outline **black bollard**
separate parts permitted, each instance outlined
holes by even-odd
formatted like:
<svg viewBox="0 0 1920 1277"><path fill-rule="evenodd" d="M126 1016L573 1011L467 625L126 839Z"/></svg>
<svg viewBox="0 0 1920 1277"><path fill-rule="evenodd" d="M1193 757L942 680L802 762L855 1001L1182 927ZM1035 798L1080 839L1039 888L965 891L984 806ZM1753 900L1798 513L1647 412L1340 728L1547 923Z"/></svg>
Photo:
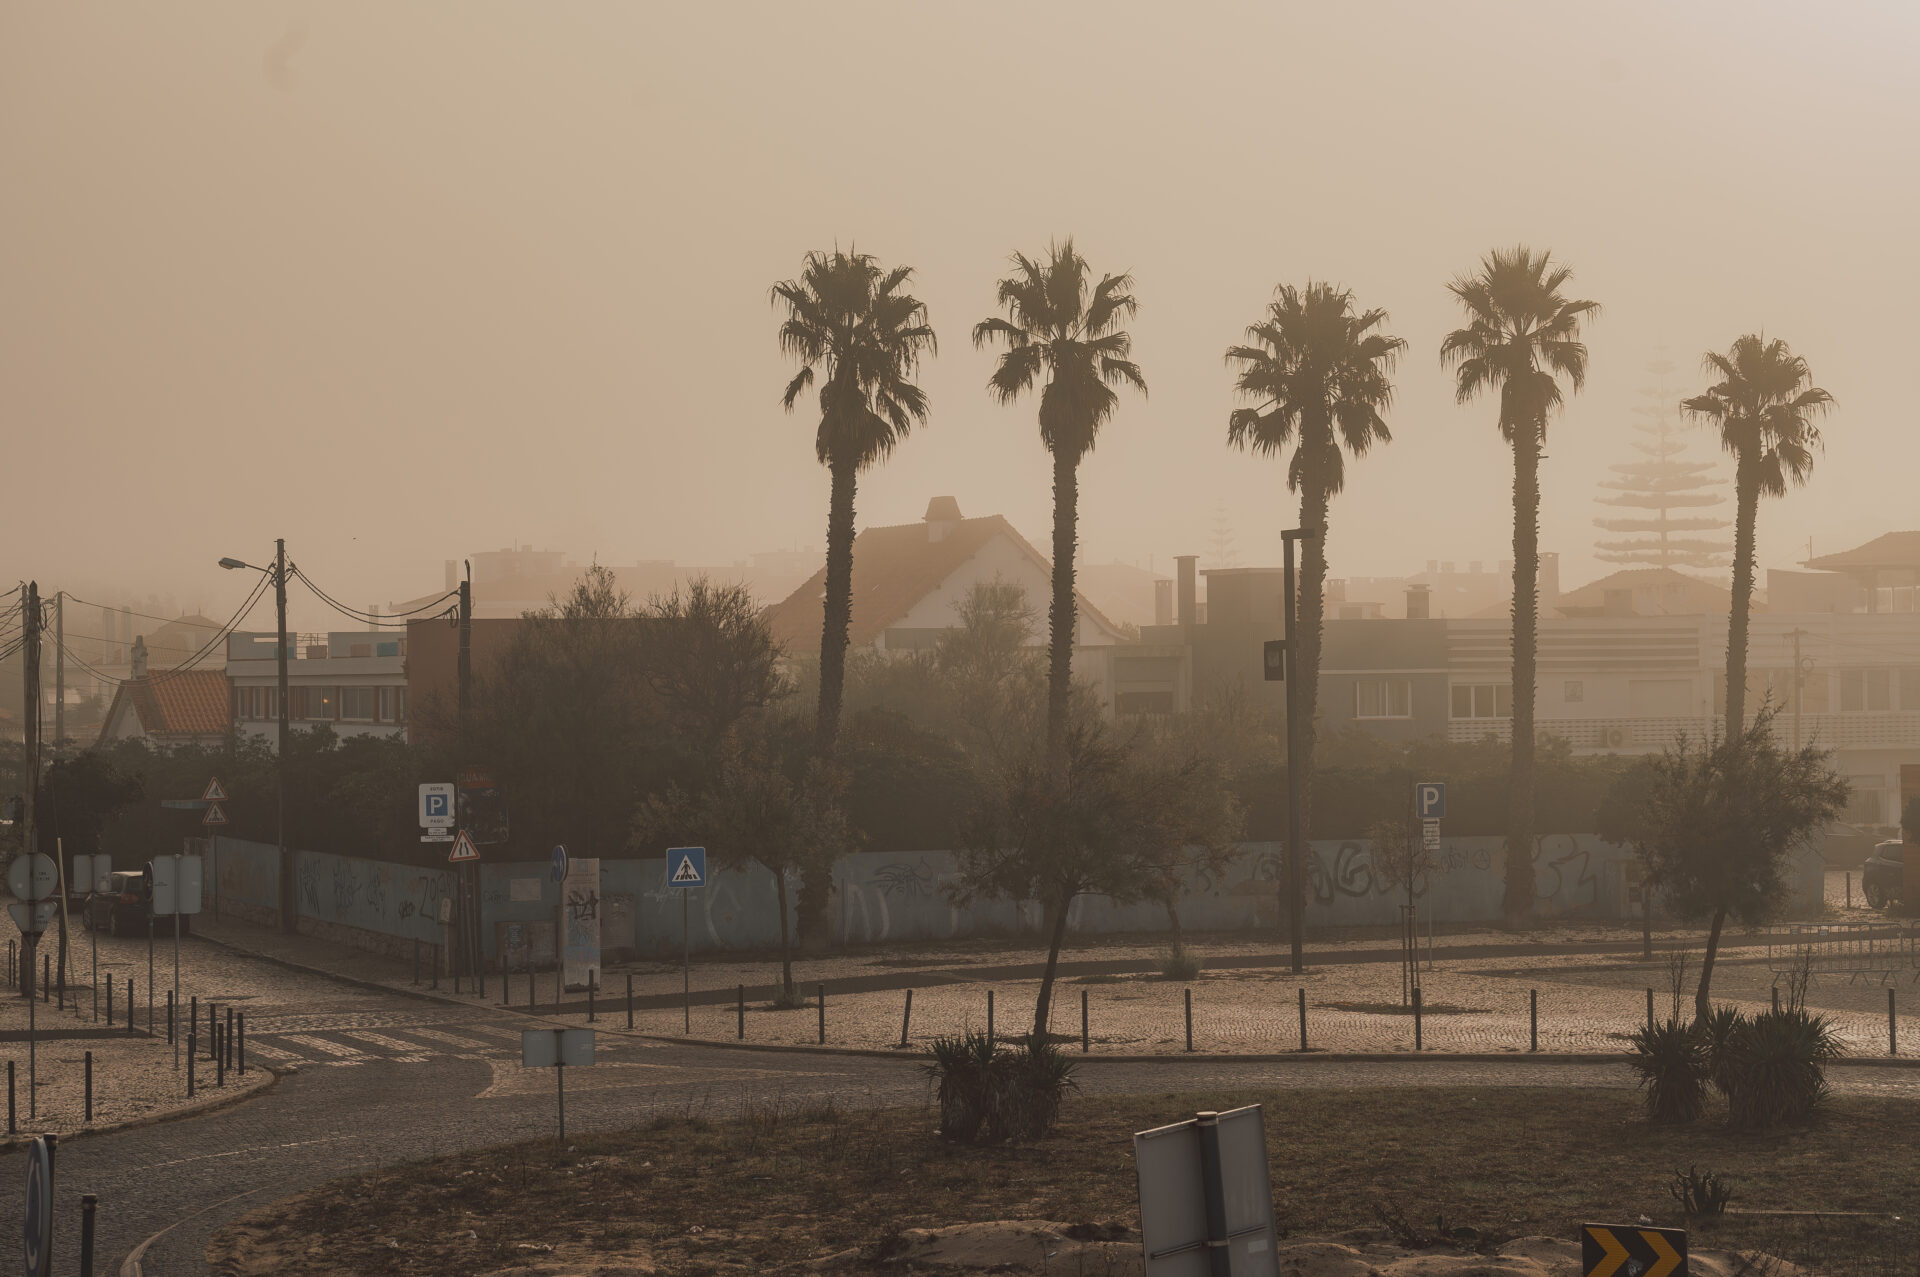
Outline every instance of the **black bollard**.
<svg viewBox="0 0 1920 1277"><path fill-rule="evenodd" d="M626 990L626 1027L630 1032L634 1027L633 1010L633 978L631 973L627 973L625 978Z"/></svg>
<svg viewBox="0 0 1920 1277"><path fill-rule="evenodd" d="M84 1100L85 1122L90 1125L93 1115L93 1053L89 1050L84 1053Z"/></svg>
<svg viewBox="0 0 1920 1277"><path fill-rule="evenodd" d="M197 1048L196 1036L197 1028L197 1021L189 1021L186 1046L187 1070L187 1094L190 1099L194 1097L196 1088L196 1077L195 1072Z"/></svg>
<svg viewBox="0 0 1920 1277"><path fill-rule="evenodd" d="M1089 997L1088 990L1083 987L1081 993L1081 1033L1083 1054L1089 1053L1090 1048L1089 1021Z"/></svg>
<svg viewBox="0 0 1920 1277"><path fill-rule="evenodd" d="M1645 989L1646 1013L1646 1027L1650 1031L1655 1027L1654 992L1650 986Z"/></svg>
<svg viewBox="0 0 1920 1277"><path fill-rule="evenodd" d="M226 1059L221 1040L221 1028L216 1023L211 1034L214 1061L216 1065L216 1086L224 1087L224 1079Z"/></svg>
<svg viewBox="0 0 1920 1277"><path fill-rule="evenodd" d="M187 1037L190 1056L197 1031L197 995L190 995L189 1008L189 1013L185 1030Z"/></svg>
<svg viewBox="0 0 1920 1277"><path fill-rule="evenodd" d="M818 1042L823 1046L826 1042L826 1020L824 990L824 984L819 984L817 988L818 1016Z"/></svg>
<svg viewBox="0 0 1920 1277"><path fill-rule="evenodd" d="M43 955L42 990L42 1002L51 1000L51 962L50 955Z"/></svg>
<svg viewBox="0 0 1920 1277"><path fill-rule="evenodd" d="M208 1028L210 1051L210 1059L214 1058L218 1053L217 1028L217 1005L210 1001L209 1008Z"/></svg>
<svg viewBox="0 0 1920 1277"><path fill-rule="evenodd" d="M1307 1018L1307 1002L1304 987L1299 987L1298 992L1299 1050L1304 1054L1308 1049Z"/></svg>
<svg viewBox="0 0 1920 1277"><path fill-rule="evenodd" d="M82 1212L80 1246L80 1277L93 1277L95 1220L97 1205L97 1195L85 1193L82 1197Z"/></svg>
<svg viewBox="0 0 1920 1277"><path fill-rule="evenodd" d="M237 1017L237 1055L239 1072L243 1077L246 1070L245 1049L244 1012Z"/></svg>
<svg viewBox="0 0 1920 1277"><path fill-rule="evenodd" d="M1538 1039L1537 990L1530 990L1530 1051L1537 1052L1539 1048Z"/></svg>
<svg viewBox="0 0 1920 1277"><path fill-rule="evenodd" d="M226 1010L225 1023L222 1034L222 1054L224 1066L228 1068L232 1068L234 1012L230 1005Z"/></svg>
<svg viewBox="0 0 1920 1277"><path fill-rule="evenodd" d="M913 989L906 989L900 1046L903 1050L908 1044L911 1009L913 994Z"/></svg>
<svg viewBox="0 0 1920 1277"><path fill-rule="evenodd" d="M1185 1019L1185 1051L1190 1052L1194 1051L1193 1040L1193 1021L1191 987L1184 989Z"/></svg>
<svg viewBox="0 0 1920 1277"><path fill-rule="evenodd" d="M176 1031L175 1020L175 995L173 990L169 989L166 996L167 1034L167 1040L170 1045L174 1044Z"/></svg>
<svg viewBox="0 0 1920 1277"><path fill-rule="evenodd" d="M737 1040L744 1040L745 1012L744 984L739 984L737 992Z"/></svg>
<svg viewBox="0 0 1920 1277"><path fill-rule="evenodd" d="M135 1004L133 979L129 978L127 984L126 1004L127 1008L127 1031L130 1035L135 1031L134 1024L134 1008ZM149 1036L151 1036L151 1023L149 1023ZM151 1021L151 1010L149 1010L149 1021Z"/></svg>
<svg viewBox="0 0 1920 1277"><path fill-rule="evenodd" d="M15 1062L10 1059L7 1063L8 1113L8 1131L9 1135L17 1133L17 1115L15 1081Z"/></svg>
<svg viewBox="0 0 1920 1277"><path fill-rule="evenodd" d="M597 1018L596 1002L595 998L597 983L594 978L594 974L590 969L587 989L588 1011L588 1023L595 1023Z"/></svg>
<svg viewBox="0 0 1920 1277"><path fill-rule="evenodd" d="M107 995L106 1011L107 1015L107 1025L110 1030L114 1023L114 980L109 976L106 989Z"/></svg>
<svg viewBox="0 0 1920 1277"><path fill-rule="evenodd" d="M1888 1013L1889 1055L1898 1055L1895 990L1889 986L1887 991Z"/></svg>
<svg viewBox="0 0 1920 1277"><path fill-rule="evenodd" d="M1780 996L1777 984L1771 988L1772 1011L1777 1015L1781 1011Z"/></svg>
<svg viewBox="0 0 1920 1277"><path fill-rule="evenodd" d="M987 1025L986 1032L989 1043L993 1042L995 1035L995 992L990 987L987 991L987 1010L986 1021Z"/></svg>
<svg viewBox="0 0 1920 1277"><path fill-rule="evenodd" d="M1414 1048L1417 1053L1423 1049L1422 1034L1422 990L1416 985L1412 991L1412 1000L1414 1020Z"/></svg>

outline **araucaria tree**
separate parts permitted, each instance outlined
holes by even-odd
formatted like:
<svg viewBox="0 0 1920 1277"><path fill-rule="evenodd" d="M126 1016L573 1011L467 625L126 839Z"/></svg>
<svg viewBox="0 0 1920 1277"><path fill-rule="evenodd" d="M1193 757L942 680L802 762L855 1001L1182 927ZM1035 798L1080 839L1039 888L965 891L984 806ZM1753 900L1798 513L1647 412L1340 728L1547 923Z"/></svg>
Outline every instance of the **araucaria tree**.
<svg viewBox="0 0 1920 1277"><path fill-rule="evenodd" d="M1789 483L1803 484L1812 471L1814 449L1822 443L1814 419L1831 408L1832 396L1812 384L1806 360L1793 354L1784 341L1748 333L1736 339L1726 353L1708 352L1702 361L1705 371L1720 379L1704 393L1683 401L1682 410L1717 427L1724 448L1735 457L1736 524L1726 674L1726 735L1737 738L1744 730L1748 640L1755 567L1756 518L1759 497L1784 495Z"/></svg>
<svg viewBox="0 0 1920 1277"><path fill-rule="evenodd" d="M1696 998L1696 1017L1703 1024L1711 1012L1710 983L1724 926L1729 917L1750 926L1778 917L1792 891L1787 875L1790 851L1845 808L1849 787L1832 769L1825 749L1814 744L1795 751L1780 744L1772 732L1773 709L1769 706L1738 734L1718 735L1698 742L1682 739L1653 762L1641 809L1625 822L1637 831L1650 883L1682 918L1711 920Z"/></svg>
<svg viewBox="0 0 1920 1277"><path fill-rule="evenodd" d="M860 473L886 456L914 425L927 421L929 398L912 379L922 356L935 353L938 346L923 303L905 291L913 277L911 267L884 268L872 255L837 250L807 254L800 277L774 284L771 299L786 312L778 334L781 350L802 365L784 391L783 404L790 412L803 393L818 384L817 458L830 472L824 612L815 736L820 757L830 762L837 742L851 614L856 482ZM815 872L802 887L801 936L809 940L825 920L828 893L824 875Z"/></svg>
<svg viewBox="0 0 1920 1277"><path fill-rule="evenodd" d="M1382 308L1356 312L1350 291L1310 280L1304 289L1280 285L1263 322L1247 328L1247 343L1227 349L1226 362L1237 367L1236 390L1254 405L1233 410L1228 425L1229 444L1262 455L1280 454L1292 446L1286 484L1300 499L1299 526L1321 532L1304 543L1298 604L1297 653L1299 725L1293 735L1299 754L1287 764L1301 769L1300 793L1310 793L1325 581L1328 513L1331 498L1344 488L1346 451L1358 456L1391 437L1383 415L1393 399L1389 374L1406 342L1378 330L1389 318ZM1300 828L1311 828L1304 812Z"/></svg>
<svg viewBox="0 0 1920 1277"><path fill-rule="evenodd" d="M1580 338L1583 322L1599 310L1594 301L1568 299L1562 291L1573 272L1551 262L1551 254L1521 246L1487 254L1476 273L1458 277L1447 286L1466 312L1467 325L1448 334L1441 346L1442 364L1455 369L1457 401L1464 404L1491 390L1499 393L1498 425L1514 456L1514 557L1512 658L1511 781L1502 910L1510 927L1524 925L1533 911L1534 786L1539 546L1539 465L1549 414L1563 402L1562 377L1576 392L1584 383L1589 353Z"/></svg>
<svg viewBox="0 0 1920 1277"><path fill-rule="evenodd" d="M1138 366L1130 360L1131 336L1118 325L1137 311L1131 275L1106 275L1093 284L1091 268L1069 240L1051 245L1043 262L1017 252L1012 259L1014 273L998 282L996 298L1007 314L982 320L972 331L976 348L998 341L1006 344L988 386L1001 403L1011 403L1042 380L1038 418L1041 437L1053 460L1054 511L1049 642L1047 751L1049 764L1057 774L1065 770L1073 646L1076 626L1075 557L1077 538L1077 469L1118 404L1117 388L1130 385L1145 394L1146 384Z"/></svg>

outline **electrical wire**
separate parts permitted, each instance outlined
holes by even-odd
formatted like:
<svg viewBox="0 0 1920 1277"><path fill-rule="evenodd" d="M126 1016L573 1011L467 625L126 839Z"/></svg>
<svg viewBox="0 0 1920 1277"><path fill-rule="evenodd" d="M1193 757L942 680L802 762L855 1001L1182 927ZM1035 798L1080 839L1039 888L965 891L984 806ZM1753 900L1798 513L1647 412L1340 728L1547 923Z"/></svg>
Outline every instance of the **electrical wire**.
<svg viewBox="0 0 1920 1277"><path fill-rule="evenodd" d="M264 574L251 593L239 608L201 648L182 664L148 677L149 686L157 686L194 668L226 640L248 616L264 594L271 580Z"/></svg>
<svg viewBox="0 0 1920 1277"><path fill-rule="evenodd" d="M339 602L315 583L295 564L289 564L290 574L300 580L314 595L344 616L368 625L380 628L404 628L408 618L418 618L427 613L433 612L449 599L456 597L458 591L450 591L418 607L402 612L375 614L366 613Z"/></svg>
<svg viewBox="0 0 1920 1277"><path fill-rule="evenodd" d="M118 613L166 623L180 620L184 617L164 617L91 601L63 591L64 597L68 600L91 607L99 608L104 611Z"/></svg>

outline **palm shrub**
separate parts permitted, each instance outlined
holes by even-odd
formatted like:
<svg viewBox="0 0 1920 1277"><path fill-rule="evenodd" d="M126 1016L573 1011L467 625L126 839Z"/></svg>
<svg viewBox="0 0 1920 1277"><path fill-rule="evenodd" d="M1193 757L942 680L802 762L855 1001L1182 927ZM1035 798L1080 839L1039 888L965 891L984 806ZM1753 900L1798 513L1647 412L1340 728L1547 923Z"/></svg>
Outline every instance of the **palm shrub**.
<svg viewBox="0 0 1920 1277"><path fill-rule="evenodd" d="M1706 1018L1695 1022L1695 1029L1702 1036L1706 1057L1707 1074L1713 1085L1722 1095L1730 1098L1732 1093L1730 1071L1733 1055L1729 1045L1748 1027L1745 1015L1738 1008L1723 1004L1715 1007Z"/></svg>
<svg viewBox="0 0 1920 1277"><path fill-rule="evenodd" d="M1638 1029L1632 1034L1629 1064L1640 1078L1650 1121L1661 1124L1685 1124L1698 1118L1704 1111L1708 1095L1709 1064L1704 1035L1693 1025L1674 1018Z"/></svg>
<svg viewBox="0 0 1920 1277"><path fill-rule="evenodd" d="M945 1138L968 1143L995 1144L1042 1137L1055 1121L1066 1092L1076 1086L1073 1063L1053 1044L1036 1035L1025 1038L1018 1047L1001 1047L983 1033L968 1032L962 1035L940 1037L931 1045L926 1069L935 1084L940 1111L940 1134Z"/></svg>
<svg viewBox="0 0 1920 1277"><path fill-rule="evenodd" d="M1732 1123L1742 1129L1759 1130L1806 1122L1830 1094L1823 1068L1844 1051L1827 1017L1796 1008L1764 1012L1745 1020L1727 1037L1724 1070Z"/></svg>

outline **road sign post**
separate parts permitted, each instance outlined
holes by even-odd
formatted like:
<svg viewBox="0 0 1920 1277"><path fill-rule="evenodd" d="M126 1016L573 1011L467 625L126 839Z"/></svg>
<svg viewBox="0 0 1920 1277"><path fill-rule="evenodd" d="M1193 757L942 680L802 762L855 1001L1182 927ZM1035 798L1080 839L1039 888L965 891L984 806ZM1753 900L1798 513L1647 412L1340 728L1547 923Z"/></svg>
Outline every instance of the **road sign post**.
<svg viewBox="0 0 1920 1277"><path fill-rule="evenodd" d="M565 1139L564 1106L564 1071L567 1066L584 1067L594 1064L595 1030L586 1028L539 1028L522 1030L522 1067L551 1067L555 1069L558 1107L558 1137L563 1149Z"/></svg>
<svg viewBox="0 0 1920 1277"><path fill-rule="evenodd" d="M1201 1112L1194 1119L1135 1134L1135 1159L1146 1277L1279 1277L1277 1245L1262 1108L1256 1105L1221 1113Z"/></svg>
<svg viewBox="0 0 1920 1277"><path fill-rule="evenodd" d="M683 905L683 1032L690 1037L690 891L706 886L706 853L703 847L668 848L666 859L668 888L680 891Z"/></svg>

